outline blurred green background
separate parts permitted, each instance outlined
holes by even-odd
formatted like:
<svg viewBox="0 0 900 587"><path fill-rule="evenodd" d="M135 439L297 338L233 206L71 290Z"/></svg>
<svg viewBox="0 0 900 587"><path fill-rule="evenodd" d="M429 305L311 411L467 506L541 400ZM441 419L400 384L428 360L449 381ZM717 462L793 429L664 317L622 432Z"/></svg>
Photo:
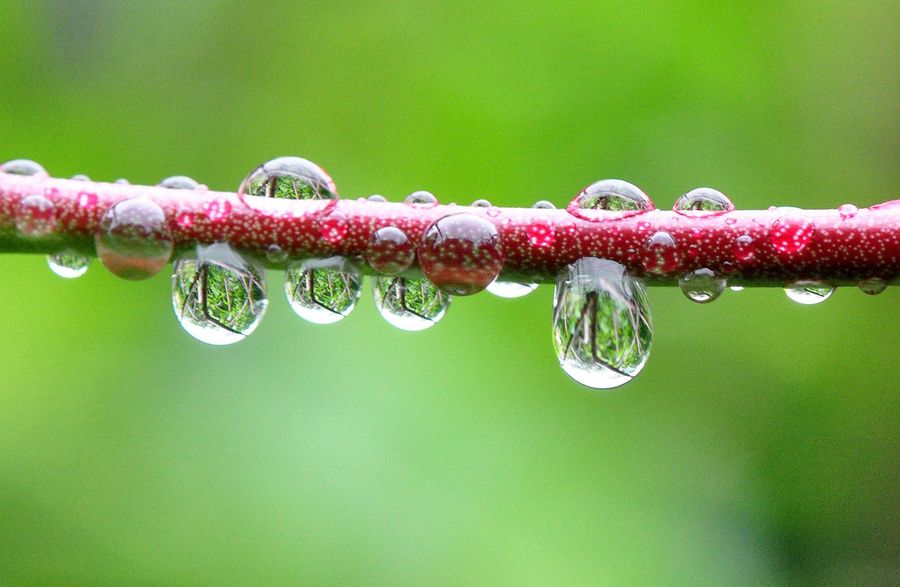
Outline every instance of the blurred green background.
<svg viewBox="0 0 900 587"><path fill-rule="evenodd" d="M484 295L455 300L444 322L424 333L399 332L378 317L367 291L351 318L330 327L303 323L286 306L278 273L270 275L271 309L255 335L230 349L205 346L182 332L171 310L167 274L139 284L115 279L96 262L84 278L69 282L52 275L39 257L3 256L0 321L0 584L226 584L749 585L895 584L900 580L898 290L872 297L844 288L819 307L794 305L778 289L730 292L708 307L689 303L676 288L651 290L656 330L650 361L637 381L610 394L593 395L567 378L557 366L549 338L551 287L516 301ZM620 2L400 2L40 1L0 1L0 159L34 157L56 175L149 183L184 173L219 189L233 189L256 163L285 153L305 156L328 168L344 195L384 194L395 200L416 189L429 189L445 202L488 198L497 205L525 206L543 197L561 205L589 181L615 176L640 184L663 208L688 189L708 184L730 194L739 207L868 205L898 196L898 2Z"/></svg>

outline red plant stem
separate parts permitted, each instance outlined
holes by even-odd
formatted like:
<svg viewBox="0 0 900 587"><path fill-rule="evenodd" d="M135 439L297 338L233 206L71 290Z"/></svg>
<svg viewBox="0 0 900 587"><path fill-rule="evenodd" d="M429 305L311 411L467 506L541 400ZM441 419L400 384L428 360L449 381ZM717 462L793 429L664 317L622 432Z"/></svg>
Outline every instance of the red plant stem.
<svg viewBox="0 0 900 587"><path fill-rule="evenodd" d="M563 209L489 208L449 205L419 207L402 203L372 202L362 199L300 201L252 198L252 208L233 193L198 190L194 191L0 174L0 252L56 253L65 248L93 255L93 240L100 218L112 204L139 195L157 202L166 213L178 252L202 244L225 241L241 253L257 257L273 268L285 265L264 261L271 246L278 246L292 258L338 255L362 259L373 231L384 226L398 226L415 243L432 222L448 214L465 212L487 218L498 227L505 253L504 274L505 278L546 282L552 281L559 270L581 257L592 256L616 260L653 285L674 285L685 272L706 267L728 278L729 285L784 286L801 280L820 281L833 285L855 285L862 279L878 278L889 284L900 280L900 199L842 216L838 210L738 210L711 217L689 217L670 211L654 210L623 219L593 222L577 218ZM16 231L16 217L22 198L37 193L53 202L58 226L52 234L30 238ZM787 224L807 223L812 230L807 243L797 252L780 251L773 245L775 228ZM648 247L648 239L657 232L669 233L676 245L665 253L672 258L653 271L646 271L655 254ZM738 238L750 243L746 248L735 244Z"/></svg>

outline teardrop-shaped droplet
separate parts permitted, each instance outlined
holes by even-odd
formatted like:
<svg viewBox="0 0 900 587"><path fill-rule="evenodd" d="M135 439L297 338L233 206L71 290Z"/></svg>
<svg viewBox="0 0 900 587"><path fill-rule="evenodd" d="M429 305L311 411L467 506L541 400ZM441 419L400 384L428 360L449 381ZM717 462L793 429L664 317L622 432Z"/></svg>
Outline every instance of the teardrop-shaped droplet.
<svg viewBox="0 0 900 587"><path fill-rule="evenodd" d="M581 384L597 389L613 388L628 382L640 372L648 358L652 334L652 326L649 307L643 285L627 274L625 267L611 260L589 257L580 259L562 271L557 280L554 300L553 323L553 339L555 351L564 371Z"/></svg>
<svg viewBox="0 0 900 587"><path fill-rule="evenodd" d="M8 174L26 176L33 176L46 177L48 172L38 163L34 161L26 159L17 159L3 163L0 167L0 172Z"/></svg>
<svg viewBox="0 0 900 587"><path fill-rule="evenodd" d="M719 191L709 188L699 188L690 191L679 197L674 204L673 210L679 214L691 217L711 217L720 215L735 209L734 205L728 197Z"/></svg>
<svg viewBox="0 0 900 587"><path fill-rule="evenodd" d="M159 182L157 186L169 189L192 190L198 189L199 183L189 177L185 176L171 176Z"/></svg>
<svg viewBox="0 0 900 587"><path fill-rule="evenodd" d="M70 251L65 251L60 253L47 256L47 262L49 267L53 273L61 277L69 279L77 278L85 274L88 269L90 262L89 258Z"/></svg>
<svg viewBox="0 0 900 587"><path fill-rule="evenodd" d="M642 262L644 269L648 272L658 274L664 274L676 271L680 268L682 258L675 239L669 233L662 231L658 231L652 235L646 242Z"/></svg>
<svg viewBox="0 0 900 587"><path fill-rule="evenodd" d="M497 228L491 221L469 213L461 213L444 216L430 225L423 235L417 247L417 256L420 266L428 279L442 290L453 295L470 295L483 290L499 275L505 258L503 247Z"/></svg>
<svg viewBox="0 0 900 587"><path fill-rule="evenodd" d="M566 208L569 213L581 219L595 222L598 221L615 220L640 214L656 208L650 198L637 186L621 180L610 179L596 182L588 186L573 199Z"/></svg>
<svg viewBox="0 0 900 587"><path fill-rule="evenodd" d="M55 206L50 200L42 195L35 194L23 197L15 211L15 220L16 228L20 234L31 237L40 237L51 233L57 228L57 220Z"/></svg>
<svg viewBox="0 0 900 587"><path fill-rule="evenodd" d="M501 280L499 277L487 286L486 290L490 293L499 297L506 298L518 298L527 295L533 291L538 287L538 283L525 283L514 281Z"/></svg>
<svg viewBox="0 0 900 587"><path fill-rule="evenodd" d="M784 290L788 298L798 303L806 305L811 305L821 303L830 297L834 291L833 287L818 282L810 281L802 281L793 284Z"/></svg>
<svg viewBox="0 0 900 587"><path fill-rule="evenodd" d="M198 248L195 256L177 261L173 268L172 289L173 308L180 325L194 338L212 345L226 345L241 341L255 330L265 313L268 303L264 269L238 255L227 244L220 243Z"/></svg>
<svg viewBox="0 0 900 587"><path fill-rule="evenodd" d="M537 209L555 209L556 207L554 204L546 200L541 200L533 204L532 208Z"/></svg>
<svg viewBox="0 0 900 587"><path fill-rule="evenodd" d="M690 272L686 274L679 279L679 286L686 297L691 300L698 303L707 303L712 301L719 297L725 288L726 280L711 270L706 268L702 268Z"/></svg>
<svg viewBox="0 0 900 587"><path fill-rule="evenodd" d="M839 206L838 211L840 216L842 220L848 220L854 217L858 212L858 207L850 203Z"/></svg>
<svg viewBox="0 0 900 587"><path fill-rule="evenodd" d="M410 267L415 257L415 248L413 243L401 229L393 226L386 226L375 231L370 238L365 253L366 260L372 268L384 275L395 275L401 273Z"/></svg>
<svg viewBox="0 0 900 587"><path fill-rule="evenodd" d="M405 204L418 208L432 208L438 205L438 200L433 194L427 191L416 191L407 196L404 200Z"/></svg>
<svg viewBox="0 0 900 587"><path fill-rule="evenodd" d="M251 172L239 185L238 197L251 207L255 206L252 197L258 197L299 200L329 200L338 198L336 186L327 172L313 162L297 157L280 157L264 163Z"/></svg>
<svg viewBox="0 0 900 587"><path fill-rule="evenodd" d="M106 211L100 221L95 238L95 246L101 262L113 273L126 279L137 280L149 278L161 271L167 263L173 251L173 239L167 223L165 214L159 205L145 197L139 196L118 202Z"/></svg>
<svg viewBox="0 0 900 587"><path fill-rule="evenodd" d="M420 331L431 327L441 320L450 304L452 297L427 280L423 279L409 279L398 277L376 277L373 282L374 301L379 312L386 321L398 328L409 331Z"/></svg>
<svg viewBox="0 0 900 587"><path fill-rule="evenodd" d="M815 231L813 224L801 216L797 215L788 215L778 218L768 229L768 239L770 244L779 254L792 255L800 252L809 244Z"/></svg>
<svg viewBox="0 0 900 587"><path fill-rule="evenodd" d="M882 279L875 277L861 280L858 285L858 286L862 292L868 295L876 295L882 293L887 287L887 283Z"/></svg>
<svg viewBox="0 0 900 587"><path fill-rule="evenodd" d="M318 324L327 324L339 321L351 313L361 293L362 275L358 268L343 257L333 257L325 259L310 259L292 265L285 273L285 293L292 309L300 317L310 322Z"/></svg>

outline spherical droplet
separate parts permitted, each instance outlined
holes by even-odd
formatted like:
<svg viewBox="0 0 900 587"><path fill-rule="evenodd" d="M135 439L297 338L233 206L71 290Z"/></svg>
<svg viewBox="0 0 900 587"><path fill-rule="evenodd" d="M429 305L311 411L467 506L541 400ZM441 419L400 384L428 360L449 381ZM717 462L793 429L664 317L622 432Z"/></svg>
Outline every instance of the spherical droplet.
<svg viewBox="0 0 900 587"><path fill-rule="evenodd" d="M95 246L100 260L112 273L127 279L137 280L151 277L163 269L168 261L173 250L173 239L167 225L165 214L158 204L145 197L140 196L118 202L107 210L101 219L95 237Z"/></svg>
<svg viewBox="0 0 900 587"><path fill-rule="evenodd" d="M679 214L690 217L708 217L717 216L735 209L734 205L728 197L722 193L714 189L708 188L697 188L684 194L677 199L672 209Z"/></svg>
<svg viewBox="0 0 900 587"><path fill-rule="evenodd" d="M64 251L57 254L47 256L47 262L49 267L53 273L61 277L69 279L77 278L85 274L88 269L90 262L89 258L70 251Z"/></svg>
<svg viewBox="0 0 900 587"><path fill-rule="evenodd" d="M312 259L294 264L285 272L285 293L292 309L300 317L310 322L318 324L327 324L339 321L351 313L361 293L362 275L358 268L342 257L333 257L325 259Z"/></svg>
<svg viewBox="0 0 900 587"><path fill-rule="evenodd" d="M813 224L801 216L797 215L787 215L779 218L769 227L768 234L769 243L778 253L788 255L799 253L810 243L815 230Z"/></svg>
<svg viewBox="0 0 900 587"><path fill-rule="evenodd" d="M349 226L345 215L339 211L333 210L328 213L320 220L320 233L323 240L333 245L340 245L343 241L349 230Z"/></svg>
<svg viewBox="0 0 900 587"><path fill-rule="evenodd" d="M180 324L194 338L212 345L226 345L241 341L255 330L265 313L268 303L264 269L238 255L227 244L220 243L198 248L196 256L179 260L174 265L172 281L173 308Z"/></svg>
<svg viewBox="0 0 900 587"><path fill-rule="evenodd" d="M338 198L336 186L331 178L322 168L308 160L297 157L280 157L264 163L251 172L241 183L238 193L239 199L253 208L253 197L261 197L300 200L326 200Z"/></svg>
<svg viewBox="0 0 900 587"><path fill-rule="evenodd" d="M679 286L686 297L691 300L698 303L707 303L712 301L719 297L725 288L726 280L711 270L706 268L701 268L686 274L679 279Z"/></svg>
<svg viewBox="0 0 900 587"><path fill-rule="evenodd" d="M197 189L199 184L191 178L186 176L172 176L160 181L156 186L161 187L168 189L193 190Z"/></svg>
<svg viewBox="0 0 900 587"><path fill-rule="evenodd" d="M416 191L409 195L404 199L404 203L411 206L419 208L432 208L438 205L438 200L433 194L427 191Z"/></svg>
<svg viewBox="0 0 900 587"><path fill-rule="evenodd" d="M636 186L624 181L612 179L599 181L590 185L580 192L567 206L567 211L573 215L584 220L595 221L615 220L640 214L655 208L649 197Z"/></svg>
<svg viewBox="0 0 900 587"><path fill-rule="evenodd" d="M531 220L525 229L529 242L532 246L541 247L550 247L555 243L556 231L554 224L548 219L539 217Z"/></svg>
<svg viewBox="0 0 900 587"><path fill-rule="evenodd" d="M381 203L383 202L387 202L387 200L384 196L376 194L375 194L368 196L366 199L371 202L377 202Z"/></svg>
<svg viewBox="0 0 900 587"><path fill-rule="evenodd" d="M477 199L470 205L473 207L488 208L492 207L492 204L486 199Z"/></svg>
<svg viewBox="0 0 900 587"><path fill-rule="evenodd" d="M646 242L642 262L644 269L650 273L663 274L674 272L680 268L681 262L681 256L676 241L669 233L662 231L658 231L651 236Z"/></svg>
<svg viewBox="0 0 900 587"><path fill-rule="evenodd" d="M26 159L17 159L3 163L0 167L0 172L13 175L47 177L47 171L38 163L34 161Z"/></svg>
<svg viewBox="0 0 900 587"><path fill-rule="evenodd" d="M470 295L483 290L498 276L503 266L504 256L503 246L498 231L492 222L472 214L460 213L445 216L431 224L422 237L417 247L419 264L427 278L445 292L455 295Z"/></svg>
<svg viewBox="0 0 900 587"><path fill-rule="evenodd" d="M793 284L784 290L787 296L794 301L806 305L818 304L829 298L834 293L834 288L818 282L810 281L802 281Z"/></svg>
<svg viewBox="0 0 900 587"><path fill-rule="evenodd" d="M499 277L487 286L486 290L493 295L504 298L518 298L527 295L533 291L538 287L538 283L524 283L515 281L501 280Z"/></svg>
<svg viewBox="0 0 900 587"><path fill-rule="evenodd" d="M556 207L554 204L546 200L541 200L533 204L532 208L539 209L555 209Z"/></svg>
<svg viewBox="0 0 900 587"><path fill-rule="evenodd" d="M856 215L858 211L858 207L850 203L841 205L838 209L839 214L842 220L847 220L852 218Z"/></svg>
<svg viewBox="0 0 900 587"><path fill-rule="evenodd" d="M366 260L371 267L380 273L386 275L396 275L408 269L414 260L415 256L415 248L413 243L401 229L391 226L387 226L376 230L372 235L367 245L365 256Z"/></svg>
<svg viewBox="0 0 900 587"><path fill-rule="evenodd" d="M887 287L887 283L882 279L875 277L861 280L858 285L862 292L869 295L876 295L882 293Z"/></svg>
<svg viewBox="0 0 900 587"><path fill-rule="evenodd" d="M733 244L733 253L735 258L738 262L746 264L751 262L755 259L756 247L756 243L752 237L746 234L738 237Z"/></svg>
<svg viewBox="0 0 900 587"><path fill-rule="evenodd" d="M652 327L649 307L643 286L629 275L623 266L611 260L590 257L580 259L562 271L557 279L553 310L553 342L557 356L564 371L581 384L597 389L613 388L628 382L641 371L647 360L652 336Z"/></svg>
<svg viewBox="0 0 900 587"><path fill-rule="evenodd" d="M380 314L387 322L400 329L410 331L420 331L431 327L441 320L450 304L452 297L427 280L421 279L407 279L399 277L378 277L374 279L373 288L374 301Z"/></svg>
<svg viewBox="0 0 900 587"><path fill-rule="evenodd" d="M24 236L39 237L52 233L56 228L57 224L56 211L53 203L44 196L35 194L24 197L19 203L15 213L15 222L18 232Z"/></svg>
<svg viewBox="0 0 900 587"><path fill-rule="evenodd" d="M288 253L282 249L278 244L272 244L267 247L266 253L266 257L269 262L276 264L280 264L286 261L288 257Z"/></svg>

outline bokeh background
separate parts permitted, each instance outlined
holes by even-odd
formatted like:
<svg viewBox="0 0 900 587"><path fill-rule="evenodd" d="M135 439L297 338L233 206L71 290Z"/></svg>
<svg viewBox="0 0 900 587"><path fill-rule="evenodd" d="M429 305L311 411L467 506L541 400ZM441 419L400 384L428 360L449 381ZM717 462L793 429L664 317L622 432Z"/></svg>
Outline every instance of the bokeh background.
<svg viewBox="0 0 900 587"><path fill-rule="evenodd" d="M744 290L703 306L689 303L676 288L651 290L656 332L650 362L635 382L609 394L590 394L559 370L549 341L551 286L517 301L484 295L455 300L444 321L428 332L402 333L380 319L367 293L350 319L324 328L294 317L281 294L281 274L270 274L270 311L253 337L228 349L205 346L181 331L171 310L168 274L138 284L115 279L97 263L79 281L60 280L39 257L4 255L0 262L0 584L227 584L748 585L896 584L900 579L898 290L870 298L849 287L816 308L792 304L780 290ZM664 208L686 190L706 184L728 192L739 207L867 205L898 197L898 65L900 6L897 2L410 2L36 1L0 0L0 159L33 157L55 174L153 183L168 175L187 174L217 189L234 189L248 170L274 155L298 154L326 166L345 195L384 194L395 200L416 189L429 189L445 202L486 197L498 205L525 206L545 197L560 206L589 181L616 176L641 185Z"/></svg>

